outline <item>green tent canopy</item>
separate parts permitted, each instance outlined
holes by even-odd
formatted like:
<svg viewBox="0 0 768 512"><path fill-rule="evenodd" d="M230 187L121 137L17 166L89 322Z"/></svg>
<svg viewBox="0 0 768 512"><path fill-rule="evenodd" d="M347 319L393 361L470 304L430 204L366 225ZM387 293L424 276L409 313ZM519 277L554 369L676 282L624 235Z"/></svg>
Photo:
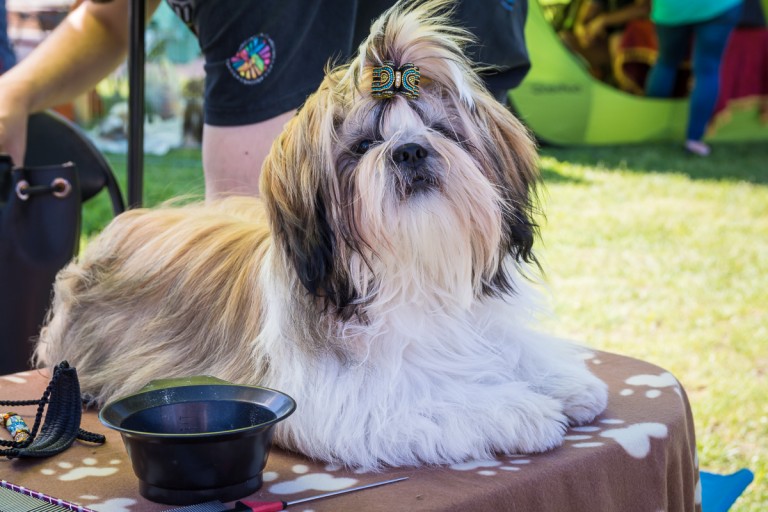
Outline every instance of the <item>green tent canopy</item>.
<svg viewBox="0 0 768 512"><path fill-rule="evenodd" d="M567 0L530 0L526 30L526 39L532 66L524 81L515 89L509 92L509 98L514 110L539 138L550 143L565 145L602 145L657 141L682 141L685 137L688 104L686 99L657 99L629 94L597 80L590 75L582 61L564 45L547 19L540 3L556 2L567 3ZM715 123L717 129L710 129L706 138L711 141L768 140L768 124L760 120L757 105L748 109L730 109L727 120ZM762 0L764 5L768 5L768 0Z"/></svg>

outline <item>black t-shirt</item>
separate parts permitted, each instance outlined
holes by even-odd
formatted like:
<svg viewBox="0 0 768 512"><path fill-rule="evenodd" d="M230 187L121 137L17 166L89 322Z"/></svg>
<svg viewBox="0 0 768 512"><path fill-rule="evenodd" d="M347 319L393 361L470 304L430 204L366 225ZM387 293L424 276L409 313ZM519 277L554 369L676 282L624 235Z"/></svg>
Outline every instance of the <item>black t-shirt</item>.
<svg viewBox="0 0 768 512"><path fill-rule="evenodd" d="M264 121L300 106L322 81L325 67L329 61L346 62L368 34L371 22L394 4L392 0L166 0L173 10L197 36L205 61L205 122L210 125L229 126L249 124ZM527 12L527 0L465 0L459 3L456 13L457 22L475 34L479 43L468 49L470 56L481 63L497 66L496 70L483 76L489 88L497 91L515 87L524 77L530 66L524 39L524 28Z"/></svg>

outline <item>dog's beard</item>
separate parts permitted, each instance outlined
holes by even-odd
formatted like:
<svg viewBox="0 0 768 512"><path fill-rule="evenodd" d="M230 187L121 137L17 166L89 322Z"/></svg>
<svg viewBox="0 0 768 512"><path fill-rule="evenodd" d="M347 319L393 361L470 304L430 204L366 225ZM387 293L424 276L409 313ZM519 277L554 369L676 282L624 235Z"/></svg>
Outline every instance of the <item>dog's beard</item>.
<svg viewBox="0 0 768 512"><path fill-rule="evenodd" d="M430 183L419 190L409 191L403 184L402 171L390 159L391 147L399 143L394 139L382 144L363 158L358 166L355 190L357 207L352 210L357 217L354 221L367 248L367 258L357 257L351 268L354 286L365 295L375 276L386 276L388 289L399 289L400 293L386 299L397 302L445 294L466 305L478 292L482 283L498 263L496 259L501 233L501 219L498 195L481 173L476 162L465 152L439 135L428 135L423 139L430 153L420 172ZM378 288L377 292L380 296L385 291Z"/></svg>

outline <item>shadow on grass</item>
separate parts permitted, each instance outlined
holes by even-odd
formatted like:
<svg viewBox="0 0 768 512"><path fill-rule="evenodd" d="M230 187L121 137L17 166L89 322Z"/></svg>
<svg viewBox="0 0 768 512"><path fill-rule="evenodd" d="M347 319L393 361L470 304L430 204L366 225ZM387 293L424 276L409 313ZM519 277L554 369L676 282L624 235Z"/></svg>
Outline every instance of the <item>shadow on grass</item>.
<svg viewBox="0 0 768 512"><path fill-rule="evenodd" d="M569 183L578 184L587 182L583 179L578 177L564 175L559 172L552 166L542 163L540 167L540 173L542 178L545 183Z"/></svg>
<svg viewBox="0 0 768 512"><path fill-rule="evenodd" d="M682 144L666 143L596 147L575 147L567 148L551 146L542 146L539 153L543 156L549 156L561 162L577 165L642 173L671 173L685 175L694 180L733 181L743 181L758 184L768 184L768 143L762 142L744 142L720 143L713 145L711 155L705 158L687 154L682 148ZM544 167L542 170L545 180L558 181L575 181L558 173L553 169Z"/></svg>

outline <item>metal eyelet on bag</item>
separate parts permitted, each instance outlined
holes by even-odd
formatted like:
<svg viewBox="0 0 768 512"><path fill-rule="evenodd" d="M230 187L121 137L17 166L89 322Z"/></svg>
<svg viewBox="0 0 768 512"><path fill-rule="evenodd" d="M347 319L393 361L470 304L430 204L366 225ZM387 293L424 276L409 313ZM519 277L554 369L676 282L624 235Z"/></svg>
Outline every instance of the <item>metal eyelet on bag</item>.
<svg viewBox="0 0 768 512"><path fill-rule="evenodd" d="M69 181L63 178L55 178L51 183L51 187L53 195L58 198L64 198L68 196L72 189L72 187Z"/></svg>
<svg viewBox="0 0 768 512"><path fill-rule="evenodd" d="M23 201L28 200L30 196L27 192L30 186L26 180L20 180L17 184L15 188L16 194L19 199Z"/></svg>

